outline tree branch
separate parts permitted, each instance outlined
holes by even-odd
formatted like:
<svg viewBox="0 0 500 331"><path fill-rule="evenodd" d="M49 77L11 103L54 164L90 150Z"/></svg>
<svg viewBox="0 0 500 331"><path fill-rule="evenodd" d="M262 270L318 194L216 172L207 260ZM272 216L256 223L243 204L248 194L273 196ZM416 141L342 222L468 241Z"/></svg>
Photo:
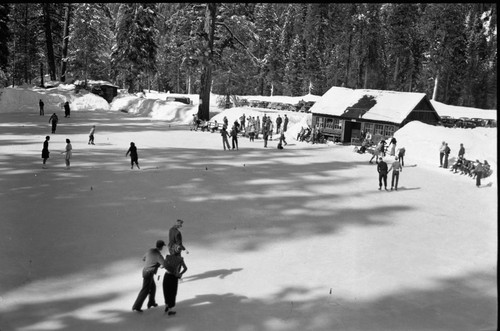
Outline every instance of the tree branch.
<svg viewBox="0 0 500 331"><path fill-rule="evenodd" d="M228 26L224 23L217 22L214 24L219 25L225 27L226 29L230 34L232 38L238 42L245 50L250 56L254 62L258 65L263 61L260 60L248 50L248 49L234 34Z"/></svg>

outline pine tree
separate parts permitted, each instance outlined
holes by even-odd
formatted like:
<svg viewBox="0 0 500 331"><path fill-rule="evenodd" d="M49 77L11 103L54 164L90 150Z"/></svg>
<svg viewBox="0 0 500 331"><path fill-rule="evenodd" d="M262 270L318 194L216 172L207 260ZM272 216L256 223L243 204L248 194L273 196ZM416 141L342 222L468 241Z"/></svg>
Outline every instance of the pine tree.
<svg viewBox="0 0 500 331"><path fill-rule="evenodd" d="M120 5L116 21L116 43L113 47L112 62L116 75L119 79L123 80L128 88L129 94L134 92L140 87L136 86L141 82L138 78L147 76L147 74L153 71L155 67L155 60L157 48L155 41L155 35L156 31L154 25L156 13L154 4L144 3L125 3Z"/></svg>
<svg viewBox="0 0 500 331"><path fill-rule="evenodd" d="M70 71L80 78L86 82L89 78L100 80L101 79L106 80L110 78L110 58L112 44L111 15L107 6L102 4L94 3L80 3L74 5L72 29L70 34L69 57L68 56Z"/></svg>

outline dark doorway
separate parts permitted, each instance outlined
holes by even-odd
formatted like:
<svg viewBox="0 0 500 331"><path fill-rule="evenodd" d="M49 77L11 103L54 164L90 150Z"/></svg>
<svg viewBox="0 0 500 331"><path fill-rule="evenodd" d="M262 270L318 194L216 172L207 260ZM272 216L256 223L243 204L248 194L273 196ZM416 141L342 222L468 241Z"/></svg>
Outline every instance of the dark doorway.
<svg viewBox="0 0 500 331"><path fill-rule="evenodd" d="M343 142L346 143L351 143L351 139L354 138L360 138L361 133L361 123L359 122L347 121L347 119L344 123L344 127Z"/></svg>

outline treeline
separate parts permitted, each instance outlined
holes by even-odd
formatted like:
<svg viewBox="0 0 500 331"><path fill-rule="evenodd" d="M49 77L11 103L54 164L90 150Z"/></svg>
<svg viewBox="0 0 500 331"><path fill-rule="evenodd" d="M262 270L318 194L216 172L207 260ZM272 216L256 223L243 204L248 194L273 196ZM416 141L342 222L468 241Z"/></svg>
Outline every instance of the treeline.
<svg viewBox="0 0 500 331"><path fill-rule="evenodd" d="M43 73L62 82L77 79L108 80L132 92L148 89L181 93L213 93L229 95L303 95L309 93L321 95L332 86L424 92L434 99L448 104L492 109L497 107L497 29L496 4L488 3L173 3L0 3L0 79L3 85L40 84Z"/></svg>

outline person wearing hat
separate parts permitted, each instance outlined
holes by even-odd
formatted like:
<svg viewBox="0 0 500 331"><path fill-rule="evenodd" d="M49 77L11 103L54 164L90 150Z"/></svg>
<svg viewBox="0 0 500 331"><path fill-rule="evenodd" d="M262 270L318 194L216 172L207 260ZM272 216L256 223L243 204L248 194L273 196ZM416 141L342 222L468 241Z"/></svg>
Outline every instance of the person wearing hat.
<svg viewBox="0 0 500 331"><path fill-rule="evenodd" d="M168 312L168 315L173 315L177 313L172 310L176 304L176 298L178 290L178 281L187 270L187 267L183 259L180 255L181 251L181 246L176 245L173 249L174 254L168 255L166 257L163 265L165 269L165 273L162 284L165 303L165 312Z"/></svg>
<svg viewBox="0 0 500 331"><path fill-rule="evenodd" d="M377 165L377 170L379 174L379 190L381 190L382 184L382 180L386 191L387 189L387 179L388 167L387 165L383 160L381 156Z"/></svg>
<svg viewBox="0 0 500 331"><path fill-rule="evenodd" d="M179 219L178 219L176 223L170 228L169 233L169 244L168 242L169 253L172 255L180 255L181 251L187 249L183 246L182 239L182 235L179 229L181 228L184 222L183 220ZM181 249L177 250L177 248L178 247Z"/></svg>
<svg viewBox="0 0 500 331"><path fill-rule="evenodd" d="M143 257L143 260L145 263L142 273L143 279L143 283L142 287L132 308L133 311L142 312L142 306L147 296L149 296L147 307L148 309L152 307L157 307L158 305L155 300L156 289L156 285L154 280L154 276L160 266L164 265L165 260L162 256L161 251L166 244L163 240L157 240L156 247L148 250Z"/></svg>
<svg viewBox="0 0 500 331"><path fill-rule="evenodd" d="M392 169L393 170L391 182L391 192L394 188L397 192L398 189L399 173L402 172L402 167L399 161L398 156L397 157L396 155L395 160L388 171L389 173Z"/></svg>

